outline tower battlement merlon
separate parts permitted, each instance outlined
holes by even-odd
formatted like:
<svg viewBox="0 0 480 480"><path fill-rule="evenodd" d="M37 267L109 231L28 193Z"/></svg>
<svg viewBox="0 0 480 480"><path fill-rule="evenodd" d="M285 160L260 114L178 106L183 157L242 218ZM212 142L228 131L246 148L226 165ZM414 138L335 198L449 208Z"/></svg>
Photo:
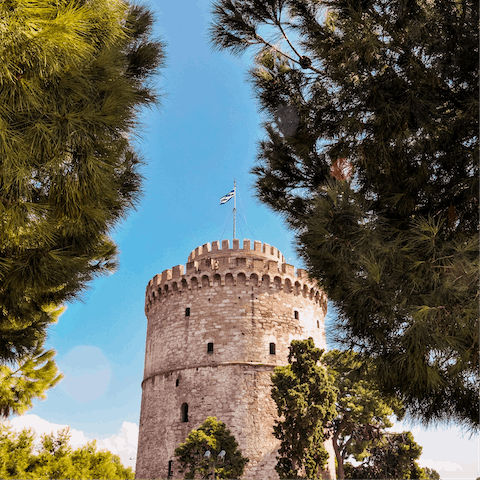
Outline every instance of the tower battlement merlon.
<svg viewBox="0 0 480 480"><path fill-rule="evenodd" d="M252 249L252 241L248 239L243 239L243 248L240 248L240 239L234 239L232 243L232 248L230 248L230 241L227 239L221 242L217 241L212 242L212 244L208 243L198 247L189 254L188 262L197 261L202 258L210 257L215 258L219 256L232 255L232 253L239 252L249 257L254 257L274 259L280 263L284 263L285 259L281 252L277 249L269 244L254 240Z"/></svg>

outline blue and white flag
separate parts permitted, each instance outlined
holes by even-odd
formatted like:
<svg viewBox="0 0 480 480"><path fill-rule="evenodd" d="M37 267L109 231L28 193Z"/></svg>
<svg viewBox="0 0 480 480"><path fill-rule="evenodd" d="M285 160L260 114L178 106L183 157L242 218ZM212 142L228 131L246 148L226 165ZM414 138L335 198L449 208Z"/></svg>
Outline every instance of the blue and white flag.
<svg viewBox="0 0 480 480"><path fill-rule="evenodd" d="M220 199L220 205L227 203L235 194L235 190L234 189Z"/></svg>

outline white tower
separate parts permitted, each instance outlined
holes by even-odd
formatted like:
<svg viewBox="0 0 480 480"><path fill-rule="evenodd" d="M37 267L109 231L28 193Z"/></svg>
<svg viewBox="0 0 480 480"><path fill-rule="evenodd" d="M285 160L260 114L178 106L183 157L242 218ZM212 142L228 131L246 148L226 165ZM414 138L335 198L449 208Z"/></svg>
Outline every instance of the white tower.
<svg viewBox="0 0 480 480"><path fill-rule="evenodd" d="M276 407L270 395L271 383L270 377L275 366L287 365L288 349L292 340L312 337L319 348L326 348L324 321L327 308L326 296L308 277L305 271L285 263L283 255L275 248L257 241L244 240L242 249L236 239L231 249L227 239L220 245L218 241L198 247L190 254L186 267L179 265L154 277L147 286L145 311L148 319L144 379L142 383L142 398L136 479L179 478L174 455L175 448L184 441L190 431L201 425L208 416L215 416L226 424L238 441L242 454L250 459L244 475L246 479L276 479L276 454L279 443L273 436ZM326 478L335 478L334 452L330 441L326 446L330 454Z"/></svg>

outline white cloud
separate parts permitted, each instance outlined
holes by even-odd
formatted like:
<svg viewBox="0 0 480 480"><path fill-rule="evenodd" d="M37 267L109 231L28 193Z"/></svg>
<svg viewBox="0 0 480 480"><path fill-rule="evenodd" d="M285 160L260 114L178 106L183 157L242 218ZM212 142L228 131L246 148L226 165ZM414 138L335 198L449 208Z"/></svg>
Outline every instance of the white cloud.
<svg viewBox="0 0 480 480"><path fill-rule="evenodd" d="M135 468L135 458L137 453L138 437L139 428L137 424L124 421L120 430L117 434L102 440L97 440L97 444L99 448L104 448L119 456L121 459L124 466Z"/></svg>
<svg viewBox="0 0 480 480"><path fill-rule="evenodd" d="M446 461L437 461L430 459L426 459L428 460L423 460L419 462L422 467L426 467L437 470L440 473L441 470L448 472L458 471L463 471L463 467L459 464L454 462Z"/></svg>
<svg viewBox="0 0 480 480"><path fill-rule="evenodd" d="M78 448L95 439L97 440L97 449L101 450L105 449L120 457L122 464L126 467L130 467L135 468L135 459L137 451L138 439L138 426L134 423L124 421L121 428L114 434L107 438L102 439L86 436L83 431L70 428L71 437L70 444L74 449ZM41 435L55 433L69 426L68 425L52 423L33 414L21 415L10 420L10 424L14 430L19 431L25 428L31 428L37 435L36 439L38 445Z"/></svg>
<svg viewBox="0 0 480 480"><path fill-rule="evenodd" d="M427 467L435 470L439 473L442 480L454 479L461 480L473 480L479 477L480 473L480 467L478 462L468 463L460 463L442 460L438 460L428 459L424 460L420 459L419 463L421 467Z"/></svg>
<svg viewBox="0 0 480 480"><path fill-rule="evenodd" d="M25 428L31 428L36 434L36 444L38 444L42 435L47 434L55 433L68 427L66 424L57 424L49 422L33 414L29 414L13 418L10 422L14 430L19 431ZM85 436L83 432L74 429L70 429L71 436L70 445L75 449L85 444L91 440Z"/></svg>
<svg viewBox="0 0 480 480"><path fill-rule="evenodd" d="M442 425L432 426L428 429L408 422L396 422L391 430L396 431L410 430L413 434L416 442L422 447L422 454L419 460L419 464L424 467L432 468L438 472L443 480L452 479L475 479L480 476L480 448L478 435L470 436L459 425Z"/></svg>

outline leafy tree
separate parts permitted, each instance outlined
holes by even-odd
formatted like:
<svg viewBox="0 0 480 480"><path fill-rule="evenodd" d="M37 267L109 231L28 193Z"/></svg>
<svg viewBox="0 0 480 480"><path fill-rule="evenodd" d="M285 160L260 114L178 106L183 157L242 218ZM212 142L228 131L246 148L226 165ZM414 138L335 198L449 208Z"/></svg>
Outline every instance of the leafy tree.
<svg viewBox="0 0 480 480"><path fill-rule="evenodd" d="M427 468L429 467L424 467L423 469L428 480L440 480L440 476L438 472L433 469Z"/></svg>
<svg viewBox="0 0 480 480"><path fill-rule="evenodd" d="M5 426L0 423L0 478L5 479L31 478L26 472L32 461L32 454L34 438L34 434L28 430L24 430L19 433L13 432Z"/></svg>
<svg viewBox="0 0 480 480"><path fill-rule="evenodd" d="M147 9L118 0L47 0L40 2L24 0L5 0L0 5L0 364L17 366L37 361L50 324L56 321L59 305L76 297L94 277L112 271L116 264L116 246L107 235L137 202L141 184L139 169L141 161L132 144L139 107L156 103L157 97L149 85L149 80L163 61L162 44L151 38L152 14ZM59 379L58 375L47 375L32 396L39 396ZM22 395L27 399L23 406L20 394L18 409L28 407L32 395ZM15 410L3 403L0 411L4 415ZM47 352L51 367L53 353Z"/></svg>
<svg viewBox="0 0 480 480"><path fill-rule="evenodd" d="M192 430L187 437L186 441L179 446L175 451L175 455L179 464L179 468L182 473L186 472L184 478L189 479L194 479L196 474L200 474L202 479L209 478L214 469L216 478L222 479L235 478L240 478L249 459L245 457L243 457L234 436L230 433L225 424L214 417L208 417L202 425L196 430ZM225 452L224 459L217 462L218 456L223 449ZM204 456L208 450L211 454L209 458Z"/></svg>
<svg viewBox="0 0 480 480"><path fill-rule="evenodd" d="M60 431L55 435L43 435L40 450L33 463L33 470L38 477L48 479L57 479L72 478L74 469L71 455L73 450L69 444L70 435L68 428Z"/></svg>
<svg viewBox="0 0 480 480"><path fill-rule="evenodd" d="M333 350L326 353L322 358L322 363L327 367L337 391L336 409L337 413L329 425L337 462L337 478L341 479L345 478L344 463L351 455L359 462L369 455L369 449L383 440L386 429L393 425L390 419L395 412L398 420L402 418L404 411L401 403L397 398L383 395L376 385L374 377L374 367L367 362L357 352Z"/></svg>
<svg viewBox="0 0 480 480"><path fill-rule="evenodd" d="M479 429L478 390L479 377L478 270L478 0L324 0L217 0L213 6L214 21L211 31L213 46L240 54L252 45L258 52L251 78L265 118L265 138L260 142L257 165L254 169L258 198L284 217L297 236L298 248L313 276L320 281L339 314L335 330L348 348L356 348L377 361L377 379L384 392L398 394L411 414L425 422L451 419L473 429Z"/></svg>
<svg viewBox="0 0 480 480"><path fill-rule="evenodd" d="M313 338L304 341L293 340L289 349L288 366L276 367L272 376L272 397L276 404L279 418L274 427L274 434L281 442L278 452L276 470L281 478L298 478L302 475L310 479L321 478L321 471L327 462L328 454L324 446L325 437L324 430L328 422L334 418L336 396L334 387L325 368L318 364L324 351L314 347Z"/></svg>
<svg viewBox="0 0 480 480"><path fill-rule="evenodd" d="M345 472L349 474L344 478L356 479L360 478L365 479L428 479L424 469L418 466L416 460L420 457L422 449L415 441L411 432L403 432L384 435L382 442L376 445L370 450L370 454L362 464L356 467L349 465Z"/></svg>
<svg viewBox="0 0 480 480"><path fill-rule="evenodd" d="M85 446L73 451L69 443L70 435L68 428L54 434L42 436L39 452L34 453L34 444L35 436L31 431L26 429L20 432L14 432L5 426L0 424L0 478L5 479L14 479L19 478L45 480L54 479L88 480L95 479L134 479L134 473L130 467L126 468L122 465L119 457L107 451L97 451L95 441L89 443Z"/></svg>

